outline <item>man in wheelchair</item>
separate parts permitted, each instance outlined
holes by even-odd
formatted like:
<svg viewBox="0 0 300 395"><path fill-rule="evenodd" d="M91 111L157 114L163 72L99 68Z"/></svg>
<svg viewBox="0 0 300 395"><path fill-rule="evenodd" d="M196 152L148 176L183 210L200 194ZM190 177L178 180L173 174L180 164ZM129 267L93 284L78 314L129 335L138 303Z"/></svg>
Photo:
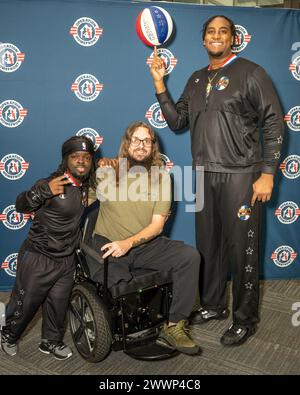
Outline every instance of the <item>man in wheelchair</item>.
<svg viewBox="0 0 300 395"><path fill-rule="evenodd" d="M170 210L171 202L171 181L168 172L163 168L160 156L158 143L154 132L148 125L142 122L136 122L129 126L126 130L120 146L118 158L113 167L104 166L98 168L96 175L98 183L97 190L89 192L89 203L96 199L100 200L100 207L94 231L90 243L91 248L101 255L103 259L107 258L109 264L108 277L108 288L121 281L129 283L132 278L132 269L149 269L171 272L173 297L170 305L168 321L162 328L156 341L160 344L177 350L182 353L193 354L199 353L200 349L190 336L187 329L188 318L195 302L198 288L200 256L196 249L185 244L181 241L173 241L161 235Z"/></svg>

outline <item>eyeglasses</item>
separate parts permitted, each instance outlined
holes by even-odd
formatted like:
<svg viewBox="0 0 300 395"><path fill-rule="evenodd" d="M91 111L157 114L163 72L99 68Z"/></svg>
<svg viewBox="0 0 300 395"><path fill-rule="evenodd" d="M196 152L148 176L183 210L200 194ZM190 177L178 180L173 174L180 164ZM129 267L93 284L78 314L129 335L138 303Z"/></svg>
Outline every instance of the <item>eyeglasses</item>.
<svg viewBox="0 0 300 395"><path fill-rule="evenodd" d="M151 140L153 139L149 138L139 139L138 137L134 136L131 138L131 142L132 146L136 146L136 147L140 145L141 141L145 147L150 146L151 146L153 141Z"/></svg>

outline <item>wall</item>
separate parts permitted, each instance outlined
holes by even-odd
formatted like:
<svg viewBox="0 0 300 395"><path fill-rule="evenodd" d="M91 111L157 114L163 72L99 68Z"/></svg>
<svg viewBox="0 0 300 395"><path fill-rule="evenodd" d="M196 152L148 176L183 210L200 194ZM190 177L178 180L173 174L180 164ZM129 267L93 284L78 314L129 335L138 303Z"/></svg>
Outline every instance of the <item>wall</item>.
<svg viewBox="0 0 300 395"><path fill-rule="evenodd" d="M83 129L88 128L94 129L102 156L115 156L125 127L135 119L154 123L163 151L174 164L182 168L191 164L189 131L175 135L170 132L155 104L156 100L149 71L146 62L152 51L137 38L135 31L135 19L142 9L155 3L141 3L93 1L23 1L11 0L0 2L0 54L1 58L0 83L0 109L1 114L0 133L0 186L1 190L0 215L0 290L9 290L14 282L18 250L29 229L30 218L14 212L14 205L17 194L27 189L38 179L50 175L60 161L60 148L63 141ZM172 69L168 78L168 86L174 99L178 98L190 73L207 65L208 59L201 40L201 28L205 20L214 14L224 14L233 19L240 28L240 55L258 63L268 71L278 91L286 117L286 137L273 198L266 206L264 231L265 237L261 275L266 278L300 278L299 251L300 220L299 216L300 148L300 46L299 40L300 12L295 10L219 7L181 4L157 3L171 13L176 27L176 35L163 52ZM172 223L171 237L194 245L194 214L185 212L185 202L179 202L176 206L176 215ZM95 38L95 45L81 46L70 32L76 21L84 17L92 18L98 24L90 29L92 39L87 39L89 44ZM84 101L79 99L72 88L86 90L96 88L97 84L97 99L88 93L83 95ZM77 77L88 74L93 76L83 88L84 80ZM87 19L87 25L91 27L91 21ZM85 25L79 23L79 30ZM96 41L95 31L99 37Z"/></svg>

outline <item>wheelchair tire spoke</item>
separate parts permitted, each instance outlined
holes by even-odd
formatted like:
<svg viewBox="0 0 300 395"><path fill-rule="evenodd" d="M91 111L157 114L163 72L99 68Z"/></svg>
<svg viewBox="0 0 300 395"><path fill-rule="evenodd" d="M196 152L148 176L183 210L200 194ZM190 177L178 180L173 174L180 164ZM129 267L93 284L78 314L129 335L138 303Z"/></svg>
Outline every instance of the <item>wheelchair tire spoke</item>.
<svg viewBox="0 0 300 395"><path fill-rule="evenodd" d="M88 347L90 353L91 352L93 351L93 346L92 348L88 332L87 330L84 330L84 334L85 336L86 342L85 342Z"/></svg>
<svg viewBox="0 0 300 395"><path fill-rule="evenodd" d="M76 343L80 343L80 341L82 338L84 331L85 333L84 326L82 325L80 325L76 331L74 333L74 338L76 342Z"/></svg>
<svg viewBox="0 0 300 395"><path fill-rule="evenodd" d="M70 309L73 314L80 323L81 325L83 322L83 318L80 314L80 312L78 308L75 304L76 303L72 301L72 303L70 305Z"/></svg>

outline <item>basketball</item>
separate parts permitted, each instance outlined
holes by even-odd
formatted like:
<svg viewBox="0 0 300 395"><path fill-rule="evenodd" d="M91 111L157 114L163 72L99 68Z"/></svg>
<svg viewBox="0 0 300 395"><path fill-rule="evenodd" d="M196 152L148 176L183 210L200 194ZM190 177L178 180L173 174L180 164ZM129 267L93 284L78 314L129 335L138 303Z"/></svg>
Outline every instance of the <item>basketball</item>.
<svg viewBox="0 0 300 395"><path fill-rule="evenodd" d="M160 7L155 6L151 6L142 10L139 14L136 20L136 31L139 38L147 45L152 47L154 46L158 46L165 43L170 37L172 33L173 29L173 23L172 19L170 15L167 11Z"/></svg>

